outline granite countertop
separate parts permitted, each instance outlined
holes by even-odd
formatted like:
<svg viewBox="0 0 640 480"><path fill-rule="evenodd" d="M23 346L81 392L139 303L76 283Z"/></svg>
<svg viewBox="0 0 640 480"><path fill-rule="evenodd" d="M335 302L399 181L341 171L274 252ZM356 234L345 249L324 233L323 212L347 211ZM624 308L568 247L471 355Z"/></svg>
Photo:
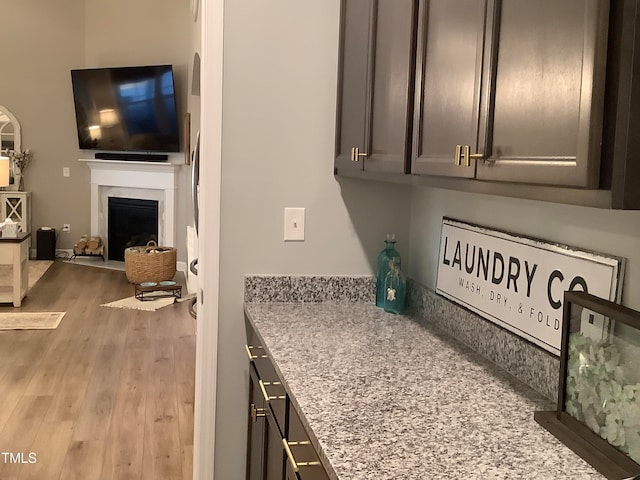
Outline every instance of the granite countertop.
<svg viewBox="0 0 640 480"><path fill-rule="evenodd" d="M311 431L310 436L333 480L462 479L599 479L603 477L534 421L533 411L554 409L554 404L477 354L428 325L422 325L407 317L388 314L372 305L359 303L246 303L245 309L281 375L294 405Z"/></svg>

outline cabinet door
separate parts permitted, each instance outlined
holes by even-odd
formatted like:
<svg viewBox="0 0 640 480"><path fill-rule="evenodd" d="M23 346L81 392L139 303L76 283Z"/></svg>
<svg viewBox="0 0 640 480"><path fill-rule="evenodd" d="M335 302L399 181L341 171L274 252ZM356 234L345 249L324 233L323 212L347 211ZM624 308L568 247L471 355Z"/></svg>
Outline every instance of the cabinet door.
<svg viewBox="0 0 640 480"><path fill-rule="evenodd" d="M481 134L484 139L484 160L478 164L477 179L588 187L598 187L602 124L609 2L605 0L492 0L493 13L487 24L490 40L485 64L487 92L483 107L485 117L481 124Z"/></svg>
<svg viewBox="0 0 640 480"><path fill-rule="evenodd" d="M289 419L286 438L288 451L287 452L286 472L287 480L329 480L329 476L320 461L317 453L310 441L310 439L299 417L292 404L290 402L289 407Z"/></svg>
<svg viewBox="0 0 640 480"><path fill-rule="evenodd" d="M272 414L271 409L267 408L266 436L264 470L264 480L283 480L284 476L284 467L285 457L284 448L282 440L283 438Z"/></svg>
<svg viewBox="0 0 640 480"><path fill-rule="evenodd" d="M417 17L417 0L378 0L374 3L373 42L373 65L370 125L364 167L366 171L409 173L410 167L411 129L413 103Z"/></svg>
<svg viewBox="0 0 640 480"><path fill-rule="evenodd" d="M462 160L465 145L476 153L477 146L483 55L485 18L487 2L475 0L422 0L420 5L416 79L416 97L414 115L414 140L412 166L412 173L466 177L471 178L475 176L475 160L469 157L467 162Z"/></svg>
<svg viewBox="0 0 640 480"><path fill-rule="evenodd" d="M362 157L358 156L354 159L354 148L358 147L365 153L367 120L369 115L372 55L371 42L371 29L373 10L373 0L342 0L341 8L340 56L339 61L335 167L340 170L361 170L363 166Z"/></svg>
<svg viewBox="0 0 640 480"><path fill-rule="evenodd" d="M411 129L417 8L417 0L343 0L341 19L341 45L339 65L339 81L335 168L351 170L361 169L378 172L408 173L411 142Z"/></svg>
<svg viewBox="0 0 640 480"><path fill-rule="evenodd" d="M264 460L264 448L266 440L265 434L266 430L265 426L266 420L266 406L258 384L259 379L254 367L250 365L249 411L248 409L248 438L247 461L247 480L263 480Z"/></svg>

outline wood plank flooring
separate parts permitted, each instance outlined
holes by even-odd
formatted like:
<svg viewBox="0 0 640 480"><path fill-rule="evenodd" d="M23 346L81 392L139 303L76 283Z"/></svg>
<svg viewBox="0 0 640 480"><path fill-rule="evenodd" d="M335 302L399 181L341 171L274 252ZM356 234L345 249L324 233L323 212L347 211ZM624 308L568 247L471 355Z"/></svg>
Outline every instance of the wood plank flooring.
<svg viewBox="0 0 640 480"><path fill-rule="evenodd" d="M178 303L152 312L101 307L105 303L133 295L133 287L127 282L124 272L84 266L57 260L28 294L19 311L67 311L57 330L39 331L0 331L0 480L192 480L194 379L195 365L195 326L187 310L187 302ZM14 307L2 303L0 311L11 311Z"/></svg>

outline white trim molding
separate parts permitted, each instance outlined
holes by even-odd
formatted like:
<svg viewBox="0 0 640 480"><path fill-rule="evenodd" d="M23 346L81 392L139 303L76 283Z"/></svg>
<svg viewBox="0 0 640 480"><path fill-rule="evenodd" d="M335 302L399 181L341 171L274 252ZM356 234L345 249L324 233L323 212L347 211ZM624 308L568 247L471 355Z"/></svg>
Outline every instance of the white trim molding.
<svg viewBox="0 0 640 480"><path fill-rule="evenodd" d="M224 0L208 0L201 3L202 50L201 81L201 141L200 156L208 161L200 163L200 196L198 244L198 285L195 390L193 480L214 480L216 415L218 323L219 318L220 230L221 169L222 161L223 37Z"/></svg>

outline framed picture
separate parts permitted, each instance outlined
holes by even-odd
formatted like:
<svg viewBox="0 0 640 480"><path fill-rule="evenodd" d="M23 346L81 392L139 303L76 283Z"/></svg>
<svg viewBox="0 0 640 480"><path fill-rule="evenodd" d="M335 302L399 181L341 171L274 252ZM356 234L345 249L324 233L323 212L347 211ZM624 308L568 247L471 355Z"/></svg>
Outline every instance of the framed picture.
<svg viewBox="0 0 640 480"><path fill-rule="evenodd" d="M640 360L640 312L583 292L564 292L562 345L557 410L549 412L535 412L534 419L606 477L612 479L628 478L640 474L640 370L637 366Z"/></svg>

